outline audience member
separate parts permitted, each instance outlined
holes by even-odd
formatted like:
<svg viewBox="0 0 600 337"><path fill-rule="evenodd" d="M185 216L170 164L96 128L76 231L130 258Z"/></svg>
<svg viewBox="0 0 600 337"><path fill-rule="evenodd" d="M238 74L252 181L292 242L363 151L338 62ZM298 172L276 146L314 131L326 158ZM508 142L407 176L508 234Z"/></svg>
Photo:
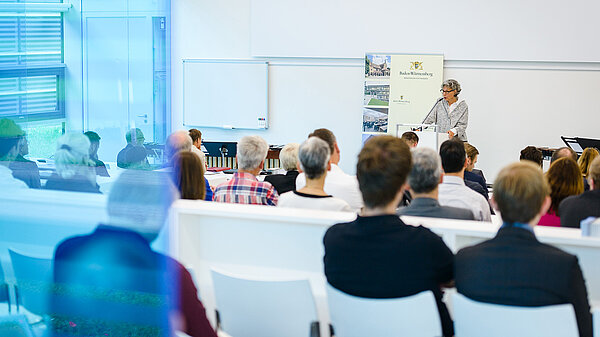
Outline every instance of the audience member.
<svg viewBox="0 0 600 337"><path fill-rule="evenodd" d="M275 174L266 176L264 181L271 183L277 191L279 195L282 195L283 193L296 190L296 179L299 173L297 169L298 163L298 152L299 144L295 143L291 143L284 146L279 153L279 158L282 169L286 171L286 174Z"/></svg>
<svg viewBox="0 0 600 337"><path fill-rule="evenodd" d="M279 196L278 207L287 207L351 212L352 210L346 201L327 194L323 189L325 182L327 171L331 169L330 157L331 153L328 144L318 137L311 137L301 144L298 151L299 163L301 170L305 175L306 181L306 185L297 191L290 191Z"/></svg>
<svg viewBox="0 0 600 337"><path fill-rule="evenodd" d="M168 136L165 145L165 155L167 159L167 162L162 170L165 171L171 171L173 167L172 157L179 152L191 152L193 147L193 142L191 137L187 131L183 130L178 130ZM208 201L212 201L213 195L212 189L208 181L204 175L205 170L204 161L201 166L195 174L201 175L204 179L205 195L204 200Z"/></svg>
<svg viewBox="0 0 600 337"><path fill-rule="evenodd" d="M51 303L53 315L52 326L56 336L172 336L174 330L180 330L191 336L217 337L207 318L204 307L197 297L197 290L189 272L176 260L151 250L150 243L155 239L166 220L169 207L178 193L165 173L150 171L125 171L119 177L112 188L107 201L108 223L99 225L93 233L69 238L59 244L54 253L54 280L60 290Z"/></svg>
<svg viewBox="0 0 600 337"><path fill-rule="evenodd" d="M365 204L360 216L353 222L337 224L328 229L323 239L325 251L324 260L325 275L329 284L346 293L356 296L372 298L395 298L413 295L423 291L431 290L435 296L441 318L443 333L446 337L453 335L452 323L447 309L442 300L442 291L439 285L447 285L453 280L453 254L440 237L424 227L407 225L395 214L395 210L402 196L406 179L411 169L411 153L406 143L399 138L391 136L374 136L366 142L358 157L357 176Z"/></svg>
<svg viewBox="0 0 600 337"><path fill-rule="evenodd" d="M411 151L412 154L413 164L408 180L408 182L413 198L409 206L398 209L398 215L430 217L469 220L475 220L472 212L468 209L445 206L441 206L438 201L438 186L441 182L443 178L443 173L439 155L433 149L427 148L416 148Z"/></svg>
<svg viewBox="0 0 600 337"><path fill-rule="evenodd" d="M25 159L24 156L28 154L28 145L25 133L15 122L9 119L2 119L0 122L0 138L4 148L1 152L4 152L0 156L0 160L6 168L10 169L13 178L23 181L29 188L41 188L39 169L35 162ZM11 178L7 183L11 186Z"/></svg>
<svg viewBox="0 0 600 337"><path fill-rule="evenodd" d="M278 193L270 183L258 181L256 177L263 168L265 159L268 152L268 145L265 140L258 136L245 136L237 143L237 152L236 156L238 169L230 181L218 185L215 190L213 200L220 202L276 206L278 199Z"/></svg>
<svg viewBox="0 0 600 337"><path fill-rule="evenodd" d="M577 163L568 157L563 157L552 163L549 169L546 173L546 178L549 184L551 190L550 194L551 200L551 205L547 213L542 216L538 225L543 226L547 226L560 227L560 215L558 211L559 205L566 197L583 193L583 187L582 176Z"/></svg>
<svg viewBox="0 0 600 337"><path fill-rule="evenodd" d="M443 181L439 186L439 201L440 205L462 208L470 210L473 214L476 220L485 221L491 221L490 205L483 195L476 192L465 185L464 176L464 172L467 165L466 154L464 146L462 141L454 140L449 140L442 143L440 149L440 153L442 164L444 171Z"/></svg>
<svg viewBox="0 0 600 337"><path fill-rule="evenodd" d="M483 177L473 172L475 164L477 163L478 159L479 152L476 147L464 141L464 145L467 158L467 166L464 173L464 177L465 181L470 181L478 183L483 189L485 192L486 201L489 197L487 190L487 183Z"/></svg>
<svg viewBox="0 0 600 337"><path fill-rule="evenodd" d="M202 164L206 169L206 162L205 153L201 150L202 144L202 132L197 129L190 129L189 132L189 136L190 136L192 140L193 145L192 143L191 151L200 158Z"/></svg>
<svg viewBox="0 0 600 337"><path fill-rule="evenodd" d="M7 119L0 119L0 189L3 191L9 191L13 189L21 189L29 187L26 183L18 179L13 176L13 171L9 168L10 164L14 161L18 154L18 147L20 138L23 134L23 132L19 126L11 120Z"/></svg>
<svg viewBox="0 0 600 337"><path fill-rule="evenodd" d="M329 144L331 155L331 170L328 171L325 181L324 189L326 193L346 201L354 211L360 211L363 205L362 197L358 185L356 177L346 174L338 165L340 158L340 152L335 135L329 129L321 128L313 131L308 137L314 136L320 138ZM300 188L306 185L304 174L300 173L296 181L296 189Z"/></svg>
<svg viewBox="0 0 600 337"><path fill-rule="evenodd" d="M70 133L60 137L57 142L57 148L54 157L56 172L49 177L44 187L46 189L96 193L100 193L99 187L96 182L96 172L92 162L89 157L90 142L85 135L77 133Z"/></svg>
<svg viewBox="0 0 600 337"><path fill-rule="evenodd" d="M401 139L402 139L406 142L410 149L411 148L416 148L418 144L419 140L419 139L418 135L414 132L411 131L407 131L402 134Z"/></svg>
<svg viewBox="0 0 600 337"><path fill-rule="evenodd" d="M551 164L555 162L557 160L564 157L569 157L575 161L577 162L578 156L577 158L577 153L572 149L569 147L561 147L553 152L551 159Z"/></svg>
<svg viewBox="0 0 600 337"><path fill-rule="evenodd" d="M588 183L587 178L589 167L591 163L596 157L600 156L600 154L596 148L586 148L581 155L577 162L580 168L582 175L583 175L584 191L589 191L590 187Z"/></svg>
<svg viewBox="0 0 600 337"><path fill-rule="evenodd" d="M117 156L117 166L120 168L130 168L130 164L134 164L139 167L140 165L140 161L133 163L129 161L133 156L127 156L127 152L135 148L136 153L137 151L136 158L142 152L139 150L144 149L144 153L146 153L145 149L143 145L145 138L142 131L138 128L134 128L127 131L125 136L127 143L126 147L119 152ZM148 164L145 154L143 162Z"/></svg>
<svg viewBox="0 0 600 337"><path fill-rule="evenodd" d="M568 227L579 228L581 221L591 216L594 217L600 217L600 157L596 157L591 163L588 168L587 175L587 179L589 183L590 190L580 195L567 197L560 203L558 208L560 216L560 222L562 227Z"/></svg>
<svg viewBox="0 0 600 337"><path fill-rule="evenodd" d="M108 177L110 176L108 172L104 163L98 159L98 151L100 144L101 137L94 131L88 131L83 134L87 136L91 144L89 152L90 159L93 161L96 168L96 174L99 176Z"/></svg>
<svg viewBox="0 0 600 337"><path fill-rule="evenodd" d="M520 160L528 160L533 162L540 166L541 169L543 166L543 155L541 150L534 146L527 146L527 147L523 149L520 153Z"/></svg>
<svg viewBox="0 0 600 337"><path fill-rule="evenodd" d="M592 321L585 283L577 257L552 246L539 242L536 238L533 228L551 204L548 185L538 165L524 161L510 165L501 170L494 184L494 192L492 200L501 214L503 224L494 238L477 245L462 249L456 254L455 269L455 281L458 292L476 301L505 305L526 306L540 306L560 304L573 304L579 328L580 337L592 337Z"/></svg>
<svg viewBox="0 0 600 337"><path fill-rule="evenodd" d="M173 167L171 172L175 185L179 191L182 199L199 200L204 200L206 195L206 184L204 174L204 167L202 162L199 157L190 151L181 151L176 153L171 160Z"/></svg>

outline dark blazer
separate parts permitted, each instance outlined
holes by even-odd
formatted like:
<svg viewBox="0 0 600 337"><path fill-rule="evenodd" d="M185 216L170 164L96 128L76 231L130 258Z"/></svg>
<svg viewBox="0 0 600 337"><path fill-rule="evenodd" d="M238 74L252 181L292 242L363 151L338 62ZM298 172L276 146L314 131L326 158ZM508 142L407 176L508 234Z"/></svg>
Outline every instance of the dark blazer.
<svg viewBox="0 0 600 337"><path fill-rule="evenodd" d="M485 179L481 176L475 173L465 170L464 175L464 179L467 180L475 182L479 184L487 191L487 187Z"/></svg>
<svg viewBox="0 0 600 337"><path fill-rule="evenodd" d="M508 227L500 229L495 237L480 244L462 249L457 253L455 261L455 281L458 292L476 301L499 304L521 306L540 306L571 303L574 308L581 337L592 337L592 323L585 282L576 256L567 253L555 247L539 242L531 231L521 228Z"/></svg>
<svg viewBox="0 0 600 337"><path fill-rule="evenodd" d="M72 177L68 179L63 178L56 173L53 173L47 180L45 186L44 184L44 189L59 190L78 192L97 193L101 193L98 184L94 184L85 177L81 175L77 175Z"/></svg>
<svg viewBox="0 0 600 337"><path fill-rule="evenodd" d="M265 181L271 183L277 191L279 195L289 191L296 191L296 179L299 173L299 172L295 170L290 170L292 171L287 171L285 175L281 174L267 175L264 180Z"/></svg>
<svg viewBox="0 0 600 337"><path fill-rule="evenodd" d="M102 336L108 334L117 336L134 335L155 335L151 329L165 329L172 330L168 317L175 312L181 313L186 327L185 332L192 336L217 337L206 318L205 309L197 297L197 292L190 274L181 264L167 256L152 251L148 241L139 234L130 230L109 226L100 225L92 234L68 238L57 246L54 258L54 280L62 290L76 289L75 296L70 296L70 292L58 292L51 302L51 311L56 317L52 320L54 336Z"/></svg>
<svg viewBox="0 0 600 337"><path fill-rule="evenodd" d="M580 228L580 222L586 218L591 216L596 217L600 217L600 189L584 192L582 195L570 196L564 199L559 205L558 215L560 213L561 227L565 227Z"/></svg>
<svg viewBox="0 0 600 337"><path fill-rule="evenodd" d="M399 215L415 216L452 219L467 220L475 220L473 213L469 210L465 209L447 206L441 206L436 199L428 198L417 198L412 200L411 205L399 209L397 213Z"/></svg>
<svg viewBox="0 0 600 337"><path fill-rule="evenodd" d="M440 285L453 280L453 254L439 236L422 226L415 227L404 224L395 214L369 217L359 217L353 222L337 224L328 229L323 240L325 249L324 268L327 280L333 287L352 295L370 298L395 298L413 295L430 289L434 293L440 314L444 336L453 336L452 322L447 309L442 300Z"/></svg>

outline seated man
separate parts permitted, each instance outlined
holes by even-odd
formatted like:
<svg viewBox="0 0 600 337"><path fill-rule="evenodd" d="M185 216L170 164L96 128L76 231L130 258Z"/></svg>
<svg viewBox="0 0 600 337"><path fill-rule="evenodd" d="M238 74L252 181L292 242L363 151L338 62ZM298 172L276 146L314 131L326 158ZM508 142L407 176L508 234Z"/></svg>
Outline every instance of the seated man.
<svg viewBox="0 0 600 337"><path fill-rule="evenodd" d="M577 257L552 246L539 242L536 238L533 229L542 215L546 213L551 203L549 195L550 189L539 167L529 162L513 163L501 170L494 184L493 202L501 214L504 223L494 238L477 245L460 250L456 255L455 268L455 279L458 292L476 301L506 305L525 306L541 306L559 304L573 304L581 337L592 337L592 321L585 283Z"/></svg>
<svg viewBox="0 0 600 337"><path fill-rule="evenodd" d="M230 181L221 184L216 187L214 193L213 200L219 202L275 206L278 201L278 193L270 183L258 181L256 177L262 169L268 152L268 145L265 140L258 136L246 136L241 139L237 145L237 152L236 156L238 169Z"/></svg>
<svg viewBox="0 0 600 337"><path fill-rule="evenodd" d="M574 150L569 147L561 147L553 152L551 159L551 164L557 160L564 157L569 157L573 159L576 163L578 158L577 154Z"/></svg>
<svg viewBox="0 0 600 337"><path fill-rule="evenodd" d="M300 170L305 173L306 181L306 185L297 191L291 191L280 195L277 207L288 207L352 212L352 208L343 200L327 194L323 188L327 171L331 169L330 158L330 152L328 144L318 137L311 137L300 145L298 152Z"/></svg>
<svg viewBox="0 0 600 337"><path fill-rule="evenodd" d="M91 143L89 153L90 158L94 163L96 170L96 174L99 176L108 177L110 176L108 172L104 163L98 159L98 151L100 143L100 136L96 132L92 131L83 132L85 136L86 135Z"/></svg>
<svg viewBox="0 0 600 337"><path fill-rule="evenodd" d="M19 154L18 147L23 131L16 123L9 119L1 119L0 122L0 190L5 191L9 191L13 189L23 189L28 188L27 184L21 180L19 180L13 176L13 171L9 168L11 164Z"/></svg>
<svg viewBox="0 0 600 337"><path fill-rule="evenodd" d="M464 172L467 165L466 154L464 146L462 141L453 140L449 140L442 143L440 150L440 154L444 171L443 182L439 186L439 201L440 205L449 206L467 209L473 213L475 220L486 221L491 221L491 217L490 206L485 197L466 186L464 180Z"/></svg>
<svg viewBox="0 0 600 337"><path fill-rule="evenodd" d="M596 157L590 165L587 179L591 190L585 192L582 194L568 197L559 204L558 214L560 214L561 227L565 227L580 228L580 222L590 216L595 217L600 217L600 157Z"/></svg>
<svg viewBox="0 0 600 337"><path fill-rule="evenodd" d="M467 166L464 173L464 181L470 181L475 182L482 186L483 190L485 191L485 195L486 199L489 199L487 188L487 183L483 177L473 172L475 164L477 163L479 153L476 147L466 142L464 144L465 150L467 157Z"/></svg>
<svg viewBox="0 0 600 337"><path fill-rule="evenodd" d="M13 172L13 176L18 179L24 182L31 188L41 188L41 182L40 177L39 168L36 162L29 160L24 157L29 154L29 147L27 139L24 131L19 140L18 149L18 154L14 160L9 167Z"/></svg>
<svg viewBox="0 0 600 337"><path fill-rule="evenodd" d="M217 337L207 318L204 307L197 297L197 291L189 272L175 260L152 250L150 244L157 236L167 217L168 210L177 193L166 174L158 172L128 170L121 174L112 188L107 202L108 224L98 226L93 233L70 238L57 245L54 256L54 279L57 290L52 298L51 304L53 336L171 336L173 330L180 330L191 336Z"/></svg>
<svg viewBox="0 0 600 337"><path fill-rule="evenodd" d="M127 160L127 152L133 148L136 148L138 153L140 148L145 150L145 148L143 145L145 138L142 131L138 128L134 128L127 131L125 136L127 144L125 148L120 151L117 156L117 166L120 168L129 168L130 164L135 164L139 166L139 162L133 163ZM143 163L148 164L146 155L143 160Z"/></svg>
<svg viewBox="0 0 600 337"><path fill-rule="evenodd" d="M191 148L191 151L200 158L201 161L203 166L206 167L206 160L204 152L203 153L201 149L202 145L202 132L197 129L190 129L189 132L189 136L191 137L193 144Z"/></svg>
<svg viewBox="0 0 600 337"><path fill-rule="evenodd" d="M329 144L331 155L331 169L327 174L324 187L325 192L335 197L345 200L354 211L358 212L364 206L356 177L346 174L338 165L340 158L340 150L335 135L329 129L321 128L313 131L308 137L314 136L320 138ZM299 174L296 183L296 188L299 189L306 185L304 174Z"/></svg>
<svg viewBox="0 0 600 337"><path fill-rule="evenodd" d="M543 168L543 155L541 150L534 146L527 146L527 147L520 151L520 160L528 160L533 162L540 166L540 168Z"/></svg>
<svg viewBox="0 0 600 337"><path fill-rule="evenodd" d="M443 178L443 173L439 156L433 149L427 148L416 148L411 151L413 160L413 166L408 178L408 182L413 199L409 206L401 208L397 211L399 215L445 218L467 220L475 220L472 212L466 209L447 206L441 206L438 202L438 186L441 182Z"/></svg>
<svg viewBox="0 0 600 337"><path fill-rule="evenodd" d="M184 130L180 130L174 132L168 136L166 141L165 148L165 155L167 159L167 162L162 170L165 171L170 171L172 168L172 157L179 152L185 151L189 151L193 152L194 144L193 146L193 141L189 133ZM212 201L213 197L213 192L208 180L204 176L205 184L205 201ZM197 173L202 175L204 171L202 171ZM203 160L202 162L203 167L205 162Z"/></svg>
<svg viewBox="0 0 600 337"><path fill-rule="evenodd" d="M325 250L324 269L328 283L339 290L352 295L371 298L395 298L408 296L429 290L434 293L441 318L443 334L448 337L453 335L452 321L443 300L440 285L449 284L453 278L453 254L440 237L423 226L418 227L407 225L395 214L395 210L403 194L404 185L411 168L411 153L405 142L399 138L385 135L372 137L365 144L358 157L357 175L365 206L360 216L353 222L337 224L328 229L323 240Z"/></svg>
<svg viewBox="0 0 600 337"><path fill-rule="evenodd" d="M418 135L415 132L409 131L402 133L401 139L403 139L407 144L410 148L416 148L418 144L419 140L419 139Z"/></svg>

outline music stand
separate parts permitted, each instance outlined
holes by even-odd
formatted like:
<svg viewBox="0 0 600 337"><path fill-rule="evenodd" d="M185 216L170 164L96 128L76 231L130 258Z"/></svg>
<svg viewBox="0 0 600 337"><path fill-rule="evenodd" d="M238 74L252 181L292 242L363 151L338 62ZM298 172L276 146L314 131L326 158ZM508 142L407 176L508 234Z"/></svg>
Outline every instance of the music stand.
<svg viewBox="0 0 600 337"><path fill-rule="evenodd" d="M561 136L561 138L566 145L580 155L584 149L589 147L594 148L600 150L600 140L596 139L585 138L579 137L569 137Z"/></svg>

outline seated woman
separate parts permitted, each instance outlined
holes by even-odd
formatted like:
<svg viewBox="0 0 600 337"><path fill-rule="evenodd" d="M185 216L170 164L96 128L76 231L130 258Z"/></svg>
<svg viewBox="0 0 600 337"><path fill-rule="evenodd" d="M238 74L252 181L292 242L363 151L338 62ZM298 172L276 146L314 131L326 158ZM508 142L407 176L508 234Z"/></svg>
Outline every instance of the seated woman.
<svg viewBox="0 0 600 337"><path fill-rule="evenodd" d="M538 224L541 226L547 226L560 227L560 218L558 212L558 208L561 201L567 197L573 195L578 195L583 193L583 184L582 175L576 162L572 158L564 157L553 162L545 176L551 188L550 198L551 196L551 206L547 213L542 216Z"/></svg>
<svg viewBox="0 0 600 337"><path fill-rule="evenodd" d="M173 169L171 173L175 185L179 191L182 199L199 200L204 200L206 195L206 190L204 174L204 166L200 158L192 152L182 151L174 155L172 159Z"/></svg>
<svg viewBox="0 0 600 337"><path fill-rule="evenodd" d="M588 147L583 152L577 162L583 176L584 191L589 191L590 187L587 181L588 174L591 163L596 157L600 156L599 152L596 148L592 148Z"/></svg>
<svg viewBox="0 0 600 337"><path fill-rule="evenodd" d="M82 134L73 133L63 135L58 139L56 151L54 155L56 170L48 179L44 187L46 189L96 193L101 193L96 182L96 173L93 161L90 160L89 154L90 142L86 136Z"/></svg>
<svg viewBox="0 0 600 337"><path fill-rule="evenodd" d="M324 190L325 179L327 175L327 171L331 169L330 158L330 149L328 143L317 137L311 137L299 146L298 155L300 161L299 165L306 177L306 185L302 188L296 191L291 191L280 195L277 205L279 207L286 207L301 208L351 212L352 210L346 201L327 194Z"/></svg>
<svg viewBox="0 0 600 337"><path fill-rule="evenodd" d="M296 179L299 173L297 169L298 159L298 152L299 144L295 143L289 143L284 146L280 152L279 157L282 169L286 170L286 174L277 174L266 176L264 181L271 183L280 195L287 192L296 190Z"/></svg>

